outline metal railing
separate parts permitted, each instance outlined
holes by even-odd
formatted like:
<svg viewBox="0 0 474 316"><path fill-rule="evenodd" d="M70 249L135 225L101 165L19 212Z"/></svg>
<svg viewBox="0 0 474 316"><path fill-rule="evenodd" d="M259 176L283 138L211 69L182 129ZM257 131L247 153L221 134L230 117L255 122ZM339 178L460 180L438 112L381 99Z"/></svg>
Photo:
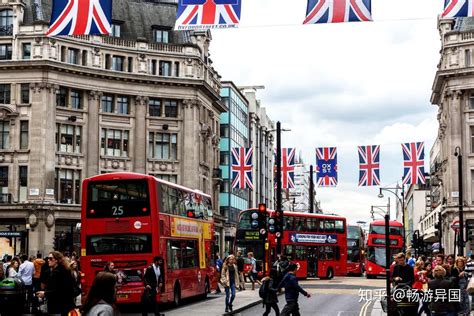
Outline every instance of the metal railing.
<svg viewBox="0 0 474 316"><path fill-rule="evenodd" d="M13 25L4 25L0 26L0 36L11 36L13 33Z"/></svg>

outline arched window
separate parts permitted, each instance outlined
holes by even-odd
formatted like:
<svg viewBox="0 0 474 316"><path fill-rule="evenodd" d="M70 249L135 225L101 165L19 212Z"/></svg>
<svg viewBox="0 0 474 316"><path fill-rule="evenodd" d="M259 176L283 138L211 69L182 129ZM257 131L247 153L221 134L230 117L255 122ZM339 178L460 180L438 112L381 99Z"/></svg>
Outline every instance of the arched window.
<svg viewBox="0 0 474 316"><path fill-rule="evenodd" d="M13 10L7 9L9 10L4 10L0 11L0 36L11 35L12 35L13 27Z"/></svg>

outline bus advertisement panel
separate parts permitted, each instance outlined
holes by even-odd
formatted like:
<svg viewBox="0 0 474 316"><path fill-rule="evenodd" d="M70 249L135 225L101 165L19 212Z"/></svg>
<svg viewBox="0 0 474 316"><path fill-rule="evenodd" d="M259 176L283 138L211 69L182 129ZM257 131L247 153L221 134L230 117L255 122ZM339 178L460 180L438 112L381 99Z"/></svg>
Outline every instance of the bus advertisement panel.
<svg viewBox="0 0 474 316"><path fill-rule="evenodd" d="M385 228L385 220L379 220L371 222L367 239L367 249L365 269L366 269L366 276L368 279L386 275L386 259L385 236L386 229ZM390 258L403 250L403 225L397 221L389 221ZM391 263L394 260L390 260Z"/></svg>
<svg viewBox="0 0 474 316"><path fill-rule="evenodd" d="M178 305L182 298L198 295L206 295L217 282L213 257L214 228L212 220L211 197L197 190L193 190L146 175L133 173L109 173L85 179L83 183L83 199L81 219L81 268L84 274L82 287L86 295L96 274L103 270L107 262L114 262L118 281L117 294L117 303L139 303L144 289L143 277L144 271L152 262L153 256L161 256L165 262L161 270L164 275L165 283L157 299L162 302L174 301Z"/></svg>

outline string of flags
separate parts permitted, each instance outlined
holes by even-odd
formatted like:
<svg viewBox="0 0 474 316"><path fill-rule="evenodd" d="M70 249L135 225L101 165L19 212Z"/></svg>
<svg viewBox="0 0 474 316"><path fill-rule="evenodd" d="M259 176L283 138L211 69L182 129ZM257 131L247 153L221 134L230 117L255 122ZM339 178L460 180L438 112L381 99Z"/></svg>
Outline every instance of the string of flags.
<svg viewBox="0 0 474 316"><path fill-rule="evenodd" d="M426 181L424 167L424 142L401 143L403 155L403 163L404 171L402 179L404 185L419 184L425 184ZM379 186L381 182L380 177L380 145L368 145L364 146L358 146L359 166L359 186ZM316 167L317 183L319 187L335 187L338 183L338 172L337 151L337 147L318 147L316 150ZM241 147L239 148L232 148L232 188L247 189L253 189L252 175L253 163L252 161L253 149ZM281 148L281 166L282 188L287 189L295 187L294 181L295 161L295 148Z"/></svg>
<svg viewBox="0 0 474 316"><path fill-rule="evenodd" d="M112 0L53 0L50 26L46 34L47 36L68 35L107 35L111 33L112 17ZM242 0L178 0L175 30L201 30L238 27L240 23ZM307 9L303 24L358 22L364 22L373 21L371 0L307 0ZM447 18L474 16L474 0L445 0L444 10L441 16Z"/></svg>

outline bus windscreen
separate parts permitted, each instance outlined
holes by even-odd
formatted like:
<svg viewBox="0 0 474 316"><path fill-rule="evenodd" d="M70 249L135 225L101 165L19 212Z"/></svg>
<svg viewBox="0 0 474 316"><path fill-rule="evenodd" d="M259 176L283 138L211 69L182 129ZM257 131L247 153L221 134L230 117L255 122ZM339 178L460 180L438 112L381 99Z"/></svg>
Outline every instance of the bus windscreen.
<svg viewBox="0 0 474 316"><path fill-rule="evenodd" d="M128 180L126 181L115 180L111 181L104 181L90 182L88 186L88 195L86 216L89 218L110 218L125 217L146 216L150 215L150 210L147 181L142 180Z"/></svg>
<svg viewBox="0 0 474 316"><path fill-rule="evenodd" d="M151 234L108 234L106 235L97 235L87 236L86 241L86 247L88 255L120 254L139 254L151 252L152 247L151 242Z"/></svg>

